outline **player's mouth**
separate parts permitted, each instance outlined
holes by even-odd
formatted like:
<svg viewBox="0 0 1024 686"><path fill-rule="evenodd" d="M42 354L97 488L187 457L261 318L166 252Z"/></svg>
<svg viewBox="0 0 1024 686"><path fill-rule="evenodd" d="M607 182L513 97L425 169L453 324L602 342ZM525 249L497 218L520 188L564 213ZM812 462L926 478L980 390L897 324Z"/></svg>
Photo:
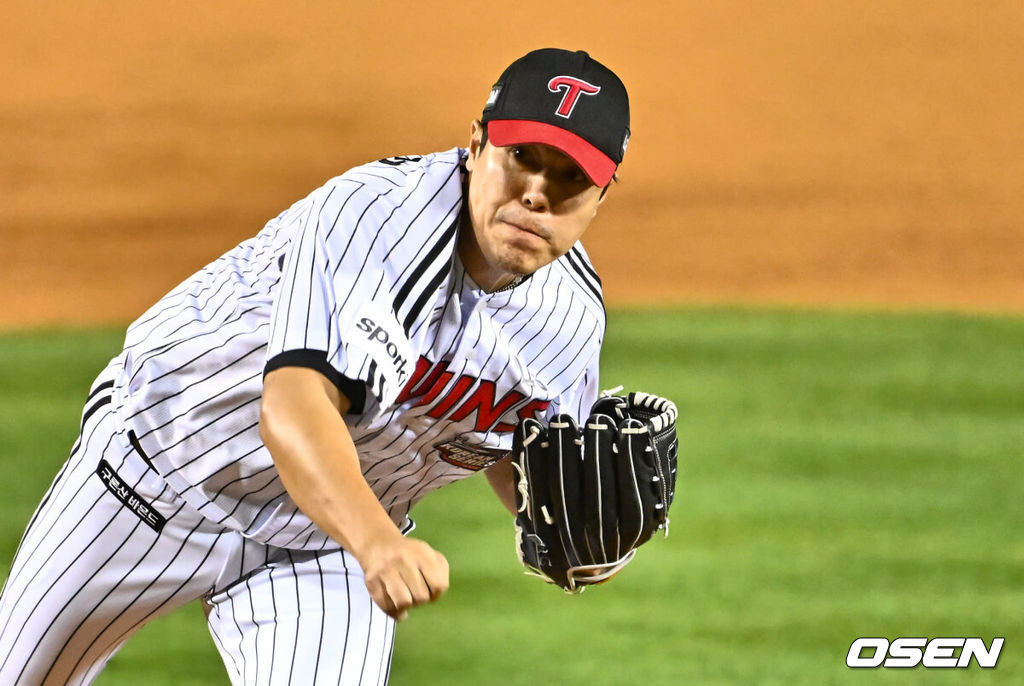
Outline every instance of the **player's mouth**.
<svg viewBox="0 0 1024 686"><path fill-rule="evenodd" d="M546 241L549 239L550 233L540 224L533 222L529 222L521 220L514 221L498 216L498 220L522 232L530 234Z"/></svg>

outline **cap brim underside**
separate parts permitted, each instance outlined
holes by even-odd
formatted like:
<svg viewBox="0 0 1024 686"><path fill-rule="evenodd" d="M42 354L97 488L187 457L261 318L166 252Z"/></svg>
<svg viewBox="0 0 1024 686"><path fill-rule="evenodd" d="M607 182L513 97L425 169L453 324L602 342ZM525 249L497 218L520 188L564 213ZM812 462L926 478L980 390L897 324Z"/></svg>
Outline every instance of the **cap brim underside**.
<svg viewBox="0 0 1024 686"><path fill-rule="evenodd" d="M527 120L493 120L487 123L488 138L494 145L503 146L532 143L548 145L557 149L574 160L595 185L602 187L607 185L611 181L617 165L614 161L580 136L561 128L546 123Z"/></svg>

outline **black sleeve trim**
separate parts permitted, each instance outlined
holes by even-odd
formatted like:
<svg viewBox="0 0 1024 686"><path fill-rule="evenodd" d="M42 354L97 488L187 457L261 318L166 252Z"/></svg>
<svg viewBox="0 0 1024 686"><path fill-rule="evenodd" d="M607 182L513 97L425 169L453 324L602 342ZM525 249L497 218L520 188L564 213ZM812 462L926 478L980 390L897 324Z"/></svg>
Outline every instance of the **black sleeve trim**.
<svg viewBox="0 0 1024 686"><path fill-rule="evenodd" d="M320 373L333 383L338 389L350 402L350 408L347 414L360 414L364 411L366 392L366 386L364 382L351 379L339 373L327 360L327 352L309 349L296 349L282 352L276 355L266 363L263 374L264 377L273 370L284 367L303 367L312 369Z"/></svg>

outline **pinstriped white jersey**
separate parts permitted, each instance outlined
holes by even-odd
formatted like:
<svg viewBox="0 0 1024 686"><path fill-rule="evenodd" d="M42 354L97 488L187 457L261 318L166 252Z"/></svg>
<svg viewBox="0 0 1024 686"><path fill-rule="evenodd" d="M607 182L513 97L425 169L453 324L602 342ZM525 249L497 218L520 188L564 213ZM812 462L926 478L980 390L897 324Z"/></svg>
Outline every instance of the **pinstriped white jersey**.
<svg viewBox="0 0 1024 686"><path fill-rule="evenodd" d="M358 449L363 475L394 521L402 525L415 502L429 492L491 464L511 448L512 429L523 416L549 417L558 412L584 417L597 396L599 353L606 323L599 281L581 245L516 286L487 294L467 274L455 251L465 182L465 149L420 157L393 158L357 167L330 181L268 223L259 234L222 256L168 294L129 328L115 390L116 413L141 450L172 487L203 514L266 544L315 550L335 545L295 506L282 485L270 455L257 434L263 373L282 366L308 366L323 372L353 401L346 422Z"/></svg>

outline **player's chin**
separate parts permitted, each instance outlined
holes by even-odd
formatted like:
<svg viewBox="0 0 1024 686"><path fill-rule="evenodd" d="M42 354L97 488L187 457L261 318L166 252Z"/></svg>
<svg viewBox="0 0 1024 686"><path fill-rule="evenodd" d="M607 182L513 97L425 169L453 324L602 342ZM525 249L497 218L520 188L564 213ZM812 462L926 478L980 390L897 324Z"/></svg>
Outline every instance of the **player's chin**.
<svg viewBox="0 0 1024 686"><path fill-rule="evenodd" d="M520 246L506 246L499 256L499 267L506 272L523 276L531 274L558 258L546 249L525 249Z"/></svg>
<svg viewBox="0 0 1024 686"><path fill-rule="evenodd" d="M552 262L560 256L555 247L546 240L532 234L521 233L506 241L501 252L502 268L506 271L520 275L527 275Z"/></svg>

